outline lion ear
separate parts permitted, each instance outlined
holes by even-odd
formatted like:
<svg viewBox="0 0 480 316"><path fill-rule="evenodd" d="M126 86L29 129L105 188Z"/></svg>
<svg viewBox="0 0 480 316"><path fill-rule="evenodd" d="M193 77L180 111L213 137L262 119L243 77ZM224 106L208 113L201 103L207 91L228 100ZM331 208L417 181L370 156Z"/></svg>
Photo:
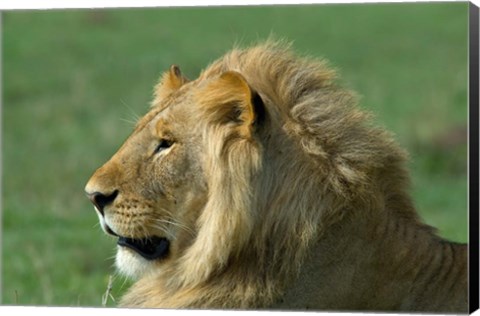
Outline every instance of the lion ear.
<svg viewBox="0 0 480 316"><path fill-rule="evenodd" d="M154 89L154 93L155 99L154 104L161 100L173 92L177 90L184 84L189 80L181 74L180 68L176 65L172 65L169 70L169 71L164 73L161 78L159 82Z"/></svg>
<svg viewBox="0 0 480 316"><path fill-rule="evenodd" d="M244 77L239 73L235 71L227 71L208 85L203 93L203 100L206 108L215 121L223 123L234 122L244 127L249 131L263 116L263 103L258 93L251 89Z"/></svg>

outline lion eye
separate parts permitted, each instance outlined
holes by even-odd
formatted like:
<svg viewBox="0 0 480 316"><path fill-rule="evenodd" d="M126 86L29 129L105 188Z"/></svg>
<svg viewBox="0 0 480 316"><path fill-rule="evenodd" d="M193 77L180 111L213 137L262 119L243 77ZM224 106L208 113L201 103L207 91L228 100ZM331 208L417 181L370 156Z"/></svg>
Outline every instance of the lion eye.
<svg viewBox="0 0 480 316"><path fill-rule="evenodd" d="M155 154L167 149L171 147L173 143L172 141L164 139L161 139L154 152Z"/></svg>

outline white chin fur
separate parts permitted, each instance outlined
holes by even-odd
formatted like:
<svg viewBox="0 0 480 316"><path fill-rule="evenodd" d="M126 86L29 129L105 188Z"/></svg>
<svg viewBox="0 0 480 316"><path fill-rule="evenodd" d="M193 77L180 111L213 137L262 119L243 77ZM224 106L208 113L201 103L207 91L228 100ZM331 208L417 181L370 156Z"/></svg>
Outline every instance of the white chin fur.
<svg viewBox="0 0 480 316"><path fill-rule="evenodd" d="M130 278L134 279L138 279L141 277L154 271L154 263L147 260L125 247L118 246L117 250L116 259L116 266L120 273Z"/></svg>

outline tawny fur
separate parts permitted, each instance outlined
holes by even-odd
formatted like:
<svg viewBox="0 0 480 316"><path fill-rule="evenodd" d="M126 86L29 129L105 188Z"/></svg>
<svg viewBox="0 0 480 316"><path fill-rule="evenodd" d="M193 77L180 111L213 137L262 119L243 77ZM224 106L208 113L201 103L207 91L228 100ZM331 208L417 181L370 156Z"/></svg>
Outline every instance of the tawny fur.
<svg viewBox="0 0 480 316"><path fill-rule="evenodd" d="M138 124L134 132L115 156L94 174L87 187L87 191L120 192L118 198L105 215L112 225L133 237L159 233L148 224L158 218L176 222L179 227L166 225L163 230L172 235L172 248L168 258L154 263L138 264L137 281L121 300L121 305L132 307L342 310L467 312L467 247L440 239L432 229L420 220L409 194L409 176L406 170L406 154L386 131L372 125L369 115L358 109L354 95L336 85L334 72L322 61L294 56L287 44L268 42L248 49L235 49L205 69L195 81L187 81L174 66L156 87L152 109ZM150 150L157 137L173 137L177 143L158 160L151 162L141 152ZM261 97L265 111L262 117L251 100L257 93ZM119 265L134 264L129 254ZM160 186L162 195L151 194ZM129 218L146 213L134 222Z"/></svg>

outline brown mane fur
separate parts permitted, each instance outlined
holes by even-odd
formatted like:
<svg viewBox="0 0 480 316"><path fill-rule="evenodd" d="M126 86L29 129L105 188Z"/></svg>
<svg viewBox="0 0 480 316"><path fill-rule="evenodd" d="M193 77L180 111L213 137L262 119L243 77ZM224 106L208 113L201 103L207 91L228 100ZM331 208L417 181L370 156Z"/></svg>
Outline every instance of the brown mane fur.
<svg viewBox="0 0 480 316"><path fill-rule="evenodd" d="M278 308L282 309L355 310L466 311L466 249L443 240L436 236L433 229L421 222L409 195L409 176L406 170L406 154L386 131L372 125L370 117L356 106L356 96L336 85L334 73L324 61L294 57L288 45L270 42L246 49L235 49L206 68L196 80L177 82L167 74L157 87L153 110L168 99L192 90L199 107L195 114L213 121L233 114L225 112L225 108L207 106L232 97L231 101L248 100L256 92L261 98L267 114L264 121L257 122L250 103L241 104L246 114L238 120L248 123L241 129L228 129L218 121L205 131L207 163L206 173L210 179L209 198L196 223L198 230L195 239L183 255L157 275L139 279L123 298L121 305L178 308ZM227 90L235 84L237 90Z"/></svg>

